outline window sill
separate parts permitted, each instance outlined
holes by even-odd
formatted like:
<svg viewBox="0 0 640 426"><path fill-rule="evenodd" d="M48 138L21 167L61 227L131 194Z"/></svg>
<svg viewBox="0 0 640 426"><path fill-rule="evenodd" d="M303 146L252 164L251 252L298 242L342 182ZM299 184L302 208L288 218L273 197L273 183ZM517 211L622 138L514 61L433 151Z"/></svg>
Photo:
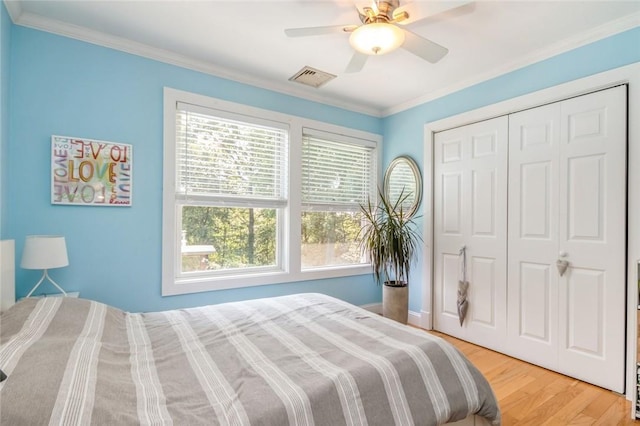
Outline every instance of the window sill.
<svg viewBox="0 0 640 426"><path fill-rule="evenodd" d="M169 296L193 293L232 289L256 286L267 285L282 284L294 282L371 274L372 273L370 265L359 265L357 266L350 266L330 268L319 268L311 269L294 273L288 273L280 271L274 272L265 272L253 274L240 274L235 276L215 277L208 276L204 277L176 278L171 282L163 282L162 291L162 296Z"/></svg>

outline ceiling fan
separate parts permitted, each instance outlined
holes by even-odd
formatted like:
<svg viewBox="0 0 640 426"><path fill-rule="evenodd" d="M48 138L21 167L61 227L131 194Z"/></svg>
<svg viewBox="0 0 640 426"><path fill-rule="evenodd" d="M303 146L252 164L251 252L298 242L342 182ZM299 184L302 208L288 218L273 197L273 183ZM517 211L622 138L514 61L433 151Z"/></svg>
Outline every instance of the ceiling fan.
<svg viewBox="0 0 640 426"><path fill-rule="evenodd" d="M461 1L431 2L425 13L420 14L420 6L417 1L404 6L399 6L399 0L374 0L371 6L363 7L361 11L356 7L362 25L344 25L298 28L285 29L285 34L289 37L298 37L322 35L336 33L350 33L350 43L355 50L354 55L344 71L348 73L358 72L363 68L369 55L381 55L392 51L400 47L431 63L436 63L448 53L448 49L430 40L424 38L395 24L405 25L469 3L472 1Z"/></svg>

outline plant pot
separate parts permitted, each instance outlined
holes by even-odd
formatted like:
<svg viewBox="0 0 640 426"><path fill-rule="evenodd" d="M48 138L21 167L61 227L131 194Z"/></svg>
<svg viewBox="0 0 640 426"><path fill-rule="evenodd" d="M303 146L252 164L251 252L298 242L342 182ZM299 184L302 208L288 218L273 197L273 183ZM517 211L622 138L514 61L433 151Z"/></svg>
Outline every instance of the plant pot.
<svg viewBox="0 0 640 426"><path fill-rule="evenodd" d="M403 324L407 324L408 318L408 286L406 282L400 282L390 281L383 284L383 316L394 320Z"/></svg>

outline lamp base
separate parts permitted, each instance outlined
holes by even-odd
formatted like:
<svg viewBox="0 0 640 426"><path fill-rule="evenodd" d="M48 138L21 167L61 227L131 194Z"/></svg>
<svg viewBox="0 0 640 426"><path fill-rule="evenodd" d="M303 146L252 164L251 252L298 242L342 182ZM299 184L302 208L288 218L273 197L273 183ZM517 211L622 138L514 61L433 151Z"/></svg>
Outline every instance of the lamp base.
<svg viewBox="0 0 640 426"><path fill-rule="evenodd" d="M26 297L30 297L33 293L42 283L45 279L45 278L49 280L52 284L66 296L67 296L67 294L48 274L48 270L44 269L43 275L39 281L37 283L31 290L27 295Z"/></svg>

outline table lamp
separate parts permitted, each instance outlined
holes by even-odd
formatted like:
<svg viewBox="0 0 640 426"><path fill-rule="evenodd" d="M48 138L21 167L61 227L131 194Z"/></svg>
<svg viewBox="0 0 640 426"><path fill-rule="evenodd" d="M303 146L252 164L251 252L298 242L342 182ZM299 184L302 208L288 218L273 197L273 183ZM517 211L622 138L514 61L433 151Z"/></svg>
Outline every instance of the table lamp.
<svg viewBox="0 0 640 426"><path fill-rule="evenodd" d="M21 267L25 269L43 269L43 275L37 283L25 297L30 297L32 293L36 290L45 279L47 279L66 296L68 294L48 275L48 269L63 267L69 265L65 240L64 236L44 235L32 235L26 237L25 245L21 261Z"/></svg>

